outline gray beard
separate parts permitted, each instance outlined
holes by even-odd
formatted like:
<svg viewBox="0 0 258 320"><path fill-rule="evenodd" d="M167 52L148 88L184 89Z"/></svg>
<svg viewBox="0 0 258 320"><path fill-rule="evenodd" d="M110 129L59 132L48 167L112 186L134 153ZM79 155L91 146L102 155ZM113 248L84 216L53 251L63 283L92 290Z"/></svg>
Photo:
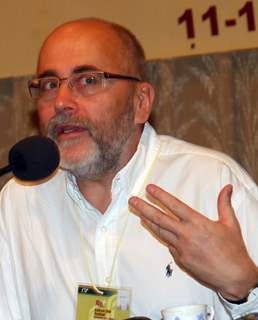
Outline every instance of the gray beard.
<svg viewBox="0 0 258 320"><path fill-rule="evenodd" d="M60 167L72 173L76 177L80 179L85 179L93 181L98 180L105 175L116 170L119 164L122 152L126 148L126 144L133 130L134 123L133 120L133 113L130 108L130 111L121 115L119 119L117 119L107 126L108 125L101 126L101 124L95 127L87 120L64 114L60 114L51 120L47 129L47 135L57 143L60 149L61 159ZM93 153L85 156L80 161L74 162L68 160L61 156L65 152L66 147L78 144L83 137L64 142L58 143L55 127L60 124L65 124L76 125L85 128L95 143L95 149Z"/></svg>

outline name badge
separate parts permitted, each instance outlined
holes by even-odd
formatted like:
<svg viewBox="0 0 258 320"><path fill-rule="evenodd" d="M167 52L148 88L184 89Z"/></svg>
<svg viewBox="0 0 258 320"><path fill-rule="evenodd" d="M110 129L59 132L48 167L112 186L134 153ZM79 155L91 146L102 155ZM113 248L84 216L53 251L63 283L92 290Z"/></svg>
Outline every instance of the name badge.
<svg viewBox="0 0 258 320"><path fill-rule="evenodd" d="M77 301L76 320L122 320L130 317L131 290L122 288L121 289L101 287L97 288L103 292L103 295L96 293L92 286L88 285L79 285L78 290Z"/></svg>

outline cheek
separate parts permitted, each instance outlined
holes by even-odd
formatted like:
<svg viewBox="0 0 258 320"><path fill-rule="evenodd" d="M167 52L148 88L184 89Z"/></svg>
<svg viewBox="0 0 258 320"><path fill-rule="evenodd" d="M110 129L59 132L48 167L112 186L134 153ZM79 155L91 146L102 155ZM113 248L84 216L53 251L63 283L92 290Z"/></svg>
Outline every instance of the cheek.
<svg viewBox="0 0 258 320"><path fill-rule="evenodd" d="M101 119L102 121L107 122L113 122L118 121L121 117L122 116L132 110L133 106L133 100L132 96L128 90L127 88L127 91L123 90L123 86L122 88L118 87L113 90L108 91L102 94L102 96L99 96L98 107L98 112L95 113L97 120Z"/></svg>
<svg viewBox="0 0 258 320"><path fill-rule="evenodd" d="M52 117L55 115L54 108L52 107L39 104L37 106L37 111L40 123L42 127L46 127Z"/></svg>

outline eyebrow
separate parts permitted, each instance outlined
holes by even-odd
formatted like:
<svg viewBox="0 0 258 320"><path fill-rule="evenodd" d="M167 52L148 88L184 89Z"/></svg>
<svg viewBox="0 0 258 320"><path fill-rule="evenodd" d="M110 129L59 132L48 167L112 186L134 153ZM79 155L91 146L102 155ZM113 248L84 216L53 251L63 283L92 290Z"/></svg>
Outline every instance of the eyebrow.
<svg viewBox="0 0 258 320"><path fill-rule="evenodd" d="M72 70L72 74L77 74L88 71L98 71L101 70L96 67L97 66L89 65L79 65L81 66L77 66ZM38 74L38 78L53 77L58 77L58 73L54 70L52 69L50 69Z"/></svg>
<svg viewBox="0 0 258 320"><path fill-rule="evenodd" d="M96 66L90 65L83 65L76 67L73 69L73 73L81 73L87 71L99 71L99 70Z"/></svg>
<svg viewBox="0 0 258 320"><path fill-rule="evenodd" d="M52 77L57 76L57 73L53 70L47 70L43 72L39 74L38 73L38 78Z"/></svg>

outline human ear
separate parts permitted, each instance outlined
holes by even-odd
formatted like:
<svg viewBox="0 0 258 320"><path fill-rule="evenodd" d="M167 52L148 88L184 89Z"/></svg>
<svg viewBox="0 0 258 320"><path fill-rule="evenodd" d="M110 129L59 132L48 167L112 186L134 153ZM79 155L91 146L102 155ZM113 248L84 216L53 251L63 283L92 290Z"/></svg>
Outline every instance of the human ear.
<svg viewBox="0 0 258 320"><path fill-rule="evenodd" d="M155 94L153 86L150 83L146 82L142 82L138 84L137 85L137 86L134 99L134 120L135 124L144 124L148 119L150 115Z"/></svg>

